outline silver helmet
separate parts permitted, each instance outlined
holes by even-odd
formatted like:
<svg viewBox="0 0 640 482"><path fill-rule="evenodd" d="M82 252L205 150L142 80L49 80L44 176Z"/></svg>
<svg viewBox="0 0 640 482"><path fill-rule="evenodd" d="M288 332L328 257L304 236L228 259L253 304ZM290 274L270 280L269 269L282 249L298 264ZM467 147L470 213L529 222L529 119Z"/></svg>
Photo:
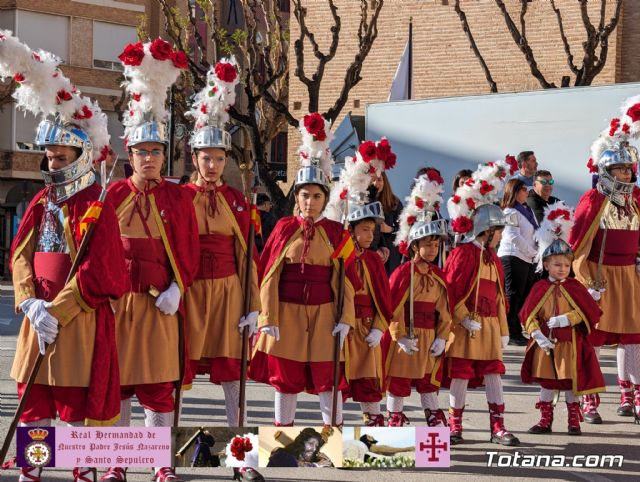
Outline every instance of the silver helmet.
<svg viewBox="0 0 640 482"><path fill-rule="evenodd" d="M225 130L215 126L208 125L196 130L192 135L190 141L190 145L192 149L217 148L227 151L231 150L231 135Z"/></svg>
<svg viewBox="0 0 640 482"><path fill-rule="evenodd" d="M168 145L168 136L166 124L155 121L147 121L137 126L132 130L127 139L127 146L130 147L146 142L155 142L160 143L166 146Z"/></svg>
<svg viewBox="0 0 640 482"><path fill-rule="evenodd" d="M301 186L307 184L313 184L320 185L324 190L328 191L329 187L329 179L323 170L319 167L315 165L305 166L299 169L296 175L295 186Z"/></svg>
<svg viewBox="0 0 640 482"><path fill-rule="evenodd" d="M437 236L443 238L448 238L448 225L446 220L442 218L433 219L436 217L436 213L432 211L423 211L418 214L418 218L415 223L411 226L409 233L408 242L409 246L414 242L429 236Z"/></svg>
<svg viewBox="0 0 640 482"><path fill-rule="evenodd" d="M384 220L384 216L382 204L378 201L368 203L368 192L356 192L355 195L350 196L349 199L347 221L351 223L367 219L372 219L379 222Z"/></svg>
<svg viewBox="0 0 640 482"><path fill-rule="evenodd" d="M610 173L611 168L617 165L632 165L638 163L638 152L636 148L627 144L626 142L616 142L602 153L597 163L599 176L597 186L598 191L602 194L608 197L615 203L619 205L625 204L624 198L633 192L634 183L631 182L627 183L617 180Z"/></svg>
<svg viewBox="0 0 640 482"><path fill-rule="evenodd" d="M542 260L555 255L565 255L573 257L574 253L571 248L569 244L562 239L561 238L557 238L543 251L542 256Z"/></svg>
<svg viewBox="0 0 640 482"><path fill-rule="evenodd" d="M41 121L38 127L35 141L38 146L67 146L80 149L81 153L75 161L60 169L48 171L41 171L46 186L52 187L51 195L54 202L58 203L63 201L89 186L96 180L92 169L93 165L93 146L87 133L73 124L64 124L57 119Z"/></svg>
<svg viewBox="0 0 640 482"><path fill-rule="evenodd" d="M471 232L466 234L464 240L468 242L472 241L484 232L492 228L508 226L518 226L518 222L516 213L505 215L500 207L494 204L488 203L490 204L483 204L476 209L473 215L473 228Z"/></svg>

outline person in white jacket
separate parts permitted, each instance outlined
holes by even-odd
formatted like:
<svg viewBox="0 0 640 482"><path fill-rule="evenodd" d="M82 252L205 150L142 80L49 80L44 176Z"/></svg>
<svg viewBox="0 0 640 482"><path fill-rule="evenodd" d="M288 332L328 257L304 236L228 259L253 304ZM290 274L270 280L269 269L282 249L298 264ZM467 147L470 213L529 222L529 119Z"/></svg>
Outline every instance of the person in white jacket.
<svg viewBox="0 0 640 482"><path fill-rule="evenodd" d="M538 226L534 213L526 203L528 192L527 187L521 179L513 178L506 185L501 206L505 214L515 214L518 219L518 226L507 226L504 230L498 252L505 271L505 292L509 302L508 322L510 334L510 344L521 346L526 345L527 341L522 334L522 329L518 314L535 280L535 258L537 254L537 245L534 237L534 233Z"/></svg>

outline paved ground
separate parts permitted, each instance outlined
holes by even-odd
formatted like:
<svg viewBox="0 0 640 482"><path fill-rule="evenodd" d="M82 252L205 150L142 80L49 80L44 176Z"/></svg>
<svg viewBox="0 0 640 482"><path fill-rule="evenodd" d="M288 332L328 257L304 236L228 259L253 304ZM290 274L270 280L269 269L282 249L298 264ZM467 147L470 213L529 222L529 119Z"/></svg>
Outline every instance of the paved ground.
<svg viewBox="0 0 640 482"><path fill-rule="evenodd" d="M452 466L449 470L353 471L330 469L263 469L262 474L270 481L372 481L400 480L409 482L422 481L432 474L443 480L487 480L499 477L507 477L533 481L540 479L588 481L638 481L640 472L640 425L636 425L628 418L618 417L615 413L618 400L615 372L615 350L607 349L602 351L603 368L610 391L602 396L603 402L601 413L605 421L601 426L583 424L583 435L579 437L566 436L566 410L562 402L556 410L555 434L543 436L528 435L526 430L538 420L533 406L537 396L537 388L520 384L519 371L524 348L508 347L505 357L508 374L504 377L507 414L506 425L521 439L522 445L516 448L505 448L488 443L488 415L483 391L469 392L464 419L464 435L467 443L455 447L452 454ZM11 289L0 284L0 434L3 438L17 404L14 382L8 377L20 321L13 313ZM543 469L487 467L488 451L497 451L501 454L552 455L563 454L567 456L597 454L624 455L623 468L547 468ZM182 425L226 425L222 400L222 390L202 380L197 380L192 390L185 395ZM273 389L262 385L248 384L249 421L251 425L268 425L272 423ZM302 395L298 405L297 424L321 425L316 397ZM179 472L187 480L230 480L230 469L186 469ZM424 420L417 395L413 395L405 403L406 412L414 425L422 425ZM350 402L345 408L345 421L347 425L359 423L360 417L357 405ZM48 470L42 480L71 480L70 470ZM131 469L128 481L150 481L149 471ZM142 411L137 405L134 409L134 423L141 425L143 418ZM16 479L16 470L0 472L0 477ZM449 395L444 391L440 396L441 407L447 407Z"/></svg>

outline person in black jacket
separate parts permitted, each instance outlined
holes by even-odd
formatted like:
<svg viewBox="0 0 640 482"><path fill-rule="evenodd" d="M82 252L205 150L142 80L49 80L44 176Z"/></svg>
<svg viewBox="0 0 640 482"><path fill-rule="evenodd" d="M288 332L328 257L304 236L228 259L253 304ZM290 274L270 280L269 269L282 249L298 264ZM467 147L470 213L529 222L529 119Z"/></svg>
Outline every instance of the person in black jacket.
<svg viewBox="0 0 640 482"><path fill-rule="evenodd" d="M261 236L256 235L255 239L257 251L261 253L276 223L276 217L271 213L272 203L269 196L261 192L257 197L257 208L260 215L262 232Z"/></svg>
<svg viewBox="0 0 640 482"><path fill-rule="evenodd" d="M386 173L383 172L381 176L374 179L370 188L370 195L369 197L371 201L380 201L383 208L385 219L376 229L375 236L370 248L376 251L381 257L385 265L385 270L389 276L402 262L402 256L397 248L394 244L395 234L399 228L399 216L404 206L399 199L393 192Z"/></svg>
<svg viewBox="0 0 640 482"><path fill-rule="evenodd" d="M560 200L552 195L554 181L551 173L546 170L539 170L535 172L533 189L529 190L529 191L526 203L532 210L539 224L541 223L544 217L544 207Z"/></svg>

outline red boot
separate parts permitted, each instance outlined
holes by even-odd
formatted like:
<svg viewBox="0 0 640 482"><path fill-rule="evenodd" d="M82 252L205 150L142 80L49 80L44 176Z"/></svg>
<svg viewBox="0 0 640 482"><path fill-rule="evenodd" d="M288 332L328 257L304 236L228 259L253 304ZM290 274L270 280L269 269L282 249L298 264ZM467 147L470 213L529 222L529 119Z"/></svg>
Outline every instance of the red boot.
<svg viewBox="0 0 640 482"><path fill-rule="evenodd" d="M622 380L618 379L618 383L620 390L620 404L616 411L619 416L631 417L633 415L634 385L630 381L626 380Z"/></svg>
<svg viewBox="0 0 640 482"><path fill-rule="evenodd" d="M389 416L387 425L390 427L401 427L409 424L409 421L405 414L401 411L402 412L389 412Z"/></svg>
<svg viewBox="0 0 640 482"><path fill-rule="evenodd" d="M385 422L383 414L373 414L366 412L363 415L364 425L371 427L385 427Z"/></svg>
<svg viewBox="0 0 640 482"><path fill-rule="evenodd" d="M533 434L543 434L552 432L553 414L554 408L552 402L548 402L538 401L535 406L535 408L540 410L541 418L539 422L528 430L528 433Z"/></svg>
<svg viewBox="0 0 640 482"><path fill-rule="evenodd" d="M84 468L74 467L73 472L74 482L96 482L97 473L95 468Z"/></svg>
<svg viewBox="0 0 640 482"><path fill-rule="evenodd" d="M579 402L567 403L568 415L568 435L580 435L582 434L580 426L580 422L584 420L581 411Z"/></svg>
<svg viewBox="0 0 640 482"><path fill-rule="evenodd" d="M640 388L639 386L635 386L634 397L634 404L633 408L634 420L636 424L640 424Z"/></svg>
<svg viewBox="0 0 640 482"><path fill-rule="evenodd" d="M595 424L602 424L602 419L597 409L598 409L600 402L600 398L598 394L589 394L583 396L582 406L583 418L586 423Z"/></svg>
<svg viewBox="0 0 640 482"><path fill-rule="evenodd" d="M106 473L100 479L101 481L112 482L126 482L126 473L127 469L119 467L109 467Z"/></svg>
<svg viewBox="0 0 640 482"><path fill-rule="evenodd" d="M465 408L456 408L450 407L449 410L450 443L450 444L455 445L463 443L462 432L463 429L462 424L462 415Z"/></svg>
<svg viewBox="0 0 640 482"><path fill-rule="evenodd" d="M489 403L491 437L490 442L508 446L516 446L520 443L519 439L506 429L504 425L504 418L505 404Z"/></svg>
<svg viewBox="0 0 640 482"><path fill-rule="evenodd" d="M19 482L41 482L41 478L42 468L40 467L22 467L20 470Z"/></svg>
<svg viewBox="0 0 640 482"><path fill-rule="evenodd" d="M424 409L425 416L428 426L433 427L447 427L447 422L446 418L442 409L432 411L429 409Z"/></svg>

